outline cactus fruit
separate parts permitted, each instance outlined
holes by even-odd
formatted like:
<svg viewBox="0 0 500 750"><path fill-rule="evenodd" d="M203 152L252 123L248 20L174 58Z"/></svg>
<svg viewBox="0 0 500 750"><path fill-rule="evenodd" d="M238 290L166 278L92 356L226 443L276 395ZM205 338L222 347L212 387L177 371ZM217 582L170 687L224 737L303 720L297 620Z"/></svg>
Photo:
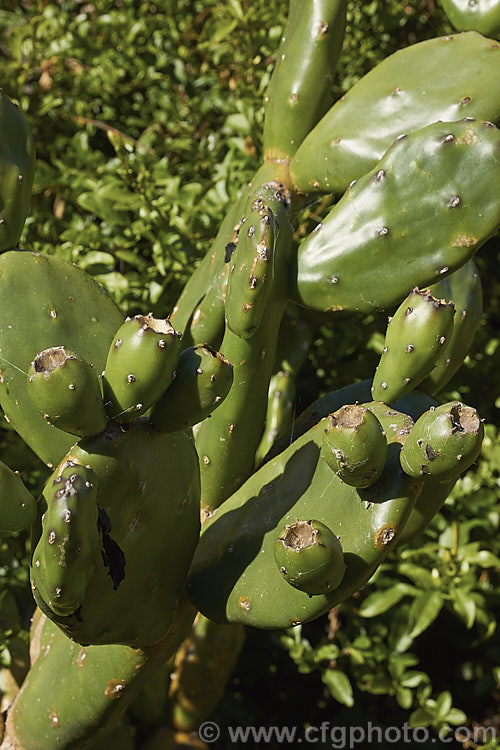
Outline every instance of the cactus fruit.
<svg viewBox="0 0 500 750"><path fill-rule="evenodd" d="M439 120L454 121L466 117L498 123L500 116L500 46L474 31L420 42L399 51L387 58L361 79L346 95L336 103L304 140L290 164L291 178L297 189L309 193L313 191L342 194L350 183L371 170L396 138L403 133L409 134Z"/></svg>
<svg viewBox="0 0 500 750"><path fill-rule="evenodd" d="M91 468L97 478L96 482L103 555L99 555L94 573L88 579L84 596L78 609L72 614L59 615L38 589L40 577L46 574L40 568L33 578L35 585L33 593L38 605L50 617L74 640L83 644L126 644L136 648L151 644L160 639L170 625L173 608L180 595L199 535L199 480L198 461L191 439L182 433L158 433L147 420L136 420L126 429L110 421L106 430L98 436L82 440L70 450L60 466L70 463ZM95 523L88 523L76 531L86 539L90 550L94 546L97 531ZM51 544L51 525L37 543L36 558L41 558L42 550ZM44 494L51 493L52 480L60 475L57 468ZM70 578L72 565L60 573Z"/></svg>
<svg viewBox="0 0 500 750"><path fill-rule="evenodd" d="M445 353L453 331L455 309L453 303L437 299L427 290L421 291L416 287L401 304L388 324L383 352L373 380L372 395L374 400L391 404L398 400L420 383L431 372L437 358Z"/></svg>
<svg viewBox="0 0 500 750"><path fill-rule="evenodd" d="M257 318L261 321L252 335L248 337L237 335L227 325L220 350L234 364L234 379L232 388L222 404L209 419L201 423L196 433L196 446L200 459L202 495L202 506L205 512L210 512L232 494L251 472L255 454L262 434L270 378L272 374L280 324L288 299L288 262L291 245L291 230L288 220L289 201L287 191L280 185L273 182L262 186L247 200L247 208L251 213L257 202L273 214L277 236L274 248L272 284L265 309L258 309ZM246 312L245 333L252 324L253 311ZM239 264L238 245L230 259L230 263Z"/></svg>
<svg viewBox="0 0 500 750"><path fill-rule="evenodd" d="M229 270L225 311L226 323L230 330L237 335L246 338L250 338L261 324L273 285L276 243L279 227L271 206L267 205L264 197L259 194L250 199L243 221L239 229L237 243L229 262Z"/></svg>
<svg viewBox="0 0 500 750"><path fill-rule="evenodd" d="M325 112L331 103L331 82L342 46L346 17L346 0L312 0L306 3L292 2L281 46L277 54L278 63L275 67L265 98L266 105L263 137L264 143L264 154L266 159L285 159L294 154L304 138Z"/></svg>
<svg viewBox="0 0 500 750"><path fill-rule="evenodd" d="M28 252L11 251L0 255L0 403L7 417L26 443L48 464L57 465L74 443L74 438L46 422L27 394L28 382L27 373L33 359L41 350L62 345L77 353L91 365L96 373L102 373L111 341L122 320L122 315L115 304L88 274L57 257ZM27 284L30 290L29 296L18 294Z"/></svg>
<svg viewBox="0 0 500 750"><path fill-rule="evenodd" d="M415 424L402 449L400 459L403 470L410 476L418 477L425 476L445 482L458 478L479 456L484 432L483 425L475 409L455 401L431 409L420 417Z"/></svg>
<svg viewBox="0 0 500 750"><path fill-rule="evenodd" d="M421 389L432 395L438 393L451 378L461 366L472 345L473 339L483 314L481 281L475 262L471 260L449 276L429 288L434 297L453 301L455 309L453 329L446 347L435 360L435 364L428 376L421 382Z"/></svg>
<svg viewBox="0 0 500 750"><path fill-rule="evenodd" d="M397 541L422 486L422 481L413 479L402 473L399 464L399 445L389 446L385 469L379 481L367 489L358 490L342 482L329 467L321 453L323 433L327 423L323 419L275 458L263 465L227 500L214 512L204 525L188 580L188 588L193 603L207 617L217 622L239 622L261 628L282 628L314 619L357 590L371 575ZM298 517L320 521L339 535L347 568L341 583L333 592L311 596L287 584L275 562L274 551L277 537L286 524L293 524Z"/></svg>
<svg viewBox="0 0 500 750"><path fill-rule="evenodd" d="M29 528L36 519L38 514L38 508L37 503L32 495L25 486L21 478L4 463L0 460L0 532L17 532Z"/></svg>
<svg viewBox="0 0 500 750"><path fill-rule="evenodd" d="M172 382L178 361L180 348L180 335L167 320L156 319L150 314L127 318L117 331L109 350L103 375L104 396L106 409L109 415L118 422L129 422L146 412L150 406L158 400Z"/></svg>
<svg viewBox="0 0 500 750"><path fill-rule="evenodd" d="M102 536L98 524L97 490L95 474L88 468L69 461L63 463L58 471L45 488L44 497L47 507L42 517L42 527L40 539L33 552L31 574L32 586L50 609L57 615L73 615L82 604L89 584L96 570L102 547Z"/></svg>
<svg viewBox="0 0 500 750"><path fill-rule="evenodd" d="M365 488L375 483L381 476L385 465L387 452L387 443L385 434L380 423L375 415L365 407L358 405L345 405L328 417L327 426L323 435L323 454L328 464L342 481L354 487Z"/></svg>
<svg viewBox="0 0 500 750"><path fill-rule="evenodd" d="M100 382L93 368L81 357L62 346L48 348L36 355L28 370L28 393L32 401L48 423L71 434L83 437L98 434L105 428L107 417L103 404Z"/></svg>
<svg viewBox="0 0 500 750"><path fill-rule="evenodd" d="M500 182L500 131L490 123L467 120L449 123L438 122L396 140L373 170L353 184L326 217L322 225L300 244L297 257L296 301L315 310L343 310L367 312L397 304L413 287L431 284L464 264L500 225L498 190Z"/></svg>
<svg viewBox="0 0 500 750"><path fill-rule="evenodd" d="M175 377L173 383L155 405L151 413L151 420L159 430L169 432L186 429L202 421L219 407L229 392L233 381L233 365L223 355L206 345L198 345L184 350L180 355Z"/></svg>
<svg viewBox="0 0 500 750"><path fill-rule="evenodd" d="M287 524L277 538L274 552L276 563L285 580L297 589L307 593L311 596L315 595L328 594L338 587L344 576L346 568L341 544L338 537L323 523L311 519L307 521L296 520L293 524Z"/></svg>
<svg viewBox="0 0 500 750"><path fill-rule="evenodd" d="M488 37L493 37L498 39L500 35L500 4L499 0L442 0L442 6L449 19L457 31L468 31L472 30L480 33Z"/></svg>
<svg viewBox="0 0 500 750"><path fill-rule="evenodd" d="M35 147L34 142L25 119L17 106L0 89L0 252L15 248L23 230L24 224L31 207L31 192L33 183L35 164Z"/></svg>

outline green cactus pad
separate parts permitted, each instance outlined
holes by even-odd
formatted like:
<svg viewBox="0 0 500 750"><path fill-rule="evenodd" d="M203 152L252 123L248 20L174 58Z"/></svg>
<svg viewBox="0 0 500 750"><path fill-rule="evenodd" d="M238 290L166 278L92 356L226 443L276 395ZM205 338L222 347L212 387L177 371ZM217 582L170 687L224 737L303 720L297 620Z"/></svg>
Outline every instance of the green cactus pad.
<svg viewBox="0 0 500 750"><path fill-rule="evenodd" d="M256 453L256 466L261 464L271 449L277 437L291 426L293 421L293 409L296 392L294 375L288 370L284 370L273 374L270 381L267 408L264 431Z"/></svg>
<svg viewBox="0 0 500 750"><path fill-rule="evenodd" d="M476 31L488 37L493 37L498 39L500 35L500 4L499 0L441 0L442 7L453 25L459 31Z"/></svg>
<svg viewBox="0 0 500 750"><path fill-rule="evenodd" d="M82 644L124 643L135 648L151 644L160 638L170 625L175 604L180 595L199 535L199 483L198 460L191 440L183 433L157 433L147 420L137 420L125 428L110 422L102 435L81 440L63 460L90 467L97 477L97 500L103 540L103 554L87 587L85 597L75 615L63 617L57 615L35 588L34 595L39 607L72 638Z"/></svg>
<svg viewBox="0 0 500 750"><path fill-rule="evenodd" d="M402 532L398 545L403 546L410 542L417 536L422 534L436 513L440 510L456 483L456 479L449 481L443 482L425 476L423 483L418 499Z"/></svg>
<svg viewBox="0 0 500 750"><path fill-rule="evenodd" d="M180 356L174 381L156 404L151 413L151 419L157 430L171 432L186 429L200 422L218 408L229 392L233 381L233 366L223 355L206 345L198 345L184 350Z"/></svg>
<svg viewBox="0 0 500 750"><path fill-rule="evenodd" d="M31 206L31 192L34 178L35 156L35 145L26 121L18 107L0 89L0 252L15 248L20 237Z"/></svg>
<svg viewBox="0 0 500 750"><path fill-rule="evenodd" d="M372 394L374 400L392 404L412 390L430 373L438 358L445 354L453 331L455 309L453 303L436 299L429 290L421 291L415 288L401 304L388 324L383 352L373 379Z"/></svg>
<svg viewBox="0 0 500 750"><path fill-rule="evenodd" d="M38 513L38 508L36 500L25 486L21 478L4 463L0 460L0 532L17 532L29 528L36 518Z"/></svg>
<svg viewBox="0 0 500 750"><path fill-rule="evenodd" d="M249 196L268 182L285 183L288 175L287 165L269 161L261 166L243 192L229 208L216 237L208 252L190 277L171 313L170 320L175 327L183 332L182 348L186 348L200 342L206 343L218 350L224 329L224 302L226 295L228 268L228 259L236 246L240 224Z"/></svg>
<svg viewBox="0 0 500 750"><path fill-rule="evenodd" d="M500 116L500 48L497 43L473 32L424 41L410 46L393 54L362 78L322 119L303 142L290 165L293 181L300 190L341 194L353 180L358 179L371 170L396 138L403 133L407 134L440 120L453 121L466 117L498 123Z"/></svg>
<svg viewBox="0 0 500 750"><path fill-rule="evenodd" d="M435 365L429 374L421 383L421 388L432 395L438 393L457 371L461 366L471 347L483 313L481 280L474 260L470 261L446 278L431 287L430 290L435 297L453 301L455 308L453 331L445 350L438 357Z"/></svg>
<svg viewBox="0 0 500 750"><path fill-rule="evenodd" d="M234 382L228 396L211 417L200 424L196 432L196 446L200 459L200 465L203 509L209 512L226 500L251 472L262 432L267 405L269 382L272 374L280 324L288 299L288 266L291 248L291 228L288 221L289 202L287 192L274 182L261 186L249 199L246 207L251 209L256 200L262 199L267 210L272 212L277 233L273 264L272 289L267 294L267 304L259 312L261 323L250 337L244 337L234 333L227 325L220 350L234 365Z"/></svg>
<svg viewBox="0 0 500 750"><path fill-rule="evenodd" d="M101 554L102 538L98 523L97 491L95 474L87 467L68 461L62 464L57 472L50 477L44 490L44 499L47 507L42 517L41 535L32 555L31 574L32 587L54 613L62 616L74 614L83 602L87 588L95 573Z"/></svg>
<svg viewBox="0 0 500 750"><path fill-rule="evenodd" d="M123 317L112 300L89 275L57 257L43 256L36 253L13 251L0 255L0 403L7 417L26 443L48 464L57 465L74 442L74 438L47 423L27 395L28 381L27 374L31 363L41 350L62 345L82 356L99 374L103 370L110 343ZM29 296L18 293L29 285Z"/></svg>
<svg viewBox="0 0 500 750"><path fill-rule="evenodd" d="M358 490L343 483L332 471L321 454L322 438L326 423L325 419L303 435L277 457L263 466L230 498L204 524L188 582L188 588L193 603L207 617L217 622L239 622L261 628L283 628L316 618L356 591L371 575L396 543L421 487L421 482L403 475L399 466L399 445L389 446L386 467L379 481L368 489ZM274 551L277 537L286 524L292 524L298 519L317 519L339 535L347 570L338 588L330 594L311 596L294 588L287 583L275 562Z"/></svg>
<svg viewBox="0 0 500 750"><path fill-rule="evenodd" d="M331 83L342 46L345 26L346 0L311 0L307 2L291 3L290 11L281 46L277 54L277 62L265 98L266 106L264 128L264 151L266 159L282 159L293 155L305 137L327 110L331 103Z"/></svg>
<svg viewBox="0 0 500 750"><path fill-rule="evenodd" d="M276 563L285 580L295 588L312 596L328 594L337 588L343 579L346 570L341 543L336 535L325 524L311 519L307 521L297 521L286 525L277 538L274 551Z"/></svg>
<svg viewBox="0 0 500 750"><path fill-rule="evenodd" d="M361 488L365 488L375 483L381 476L385 465L387 453L387 441L382 427L376 416L366 408L359 405L345 405L329 416L323 436L323 454L328 464L341 480L351 486Z"/></svg>
<svg viewBox="0 0 500 750"><path fill-rule="evenodd" d="M169 694L171 706L170 715L170 723L177 731L192 732L199 728L202 721L212 714L223 695L244 642L245 632L243 626L213 623L198 612L191 632L176 654Z"/></svg>
<svg viewBox="0 0 500 750"><path fill-rule="evenodd" d="M411 431L402 449L400 458L402 468L409 476L420 477L429 477L444 482L455 480L479 457L484 431L483 425L475 409L455 401L431 409L420 417Z"/></svg>
<svg viewBox="0 0 500 750"><path fill-rule="evenodd" d="M129 422L143 414L154 404L171 384L179 358L180 344L180 337L168 320L156 319L150 314L127 318L117 331L109 350L103 375L104 399L107 412L115 420L121 422Z"/></svg>
<svg viewBox="0 0 500 750"><path fill-rule="evenodd" d="M295 300L315 310L343 310L368 312L396 304L416 286L423 288L463 265L495 231L500 223L499 187L500 183L500 130L488 123L465 120L454 123L437 123L396 140L375 168L350 187L319 227L298 248Z"/></svg>
<svg viewBox="0 0 500 750"><path fill-rule="evenodd" d="M49 424L71 434L83 437L98 434L106 427L107 418L103 403L99 379L94 369L81 357L62 346L47 349L37 355L31 364L28 373L28 393L33 403Z"/></svg>
<svg viewBox="0 0 500 750"><path fill-rule="evenodd" d="M167 661L188 633L195 611L183 601L174 611L172 626L154 646L144 649L134 649L121 645L83 647L67 638L54 624L37 610L34 617L31 632L31 648L32 666L9 712L6 724L4 743L10 748L29 748L33 750L90 750L97 739L118 724L129 704L158 668Z"/></svg>

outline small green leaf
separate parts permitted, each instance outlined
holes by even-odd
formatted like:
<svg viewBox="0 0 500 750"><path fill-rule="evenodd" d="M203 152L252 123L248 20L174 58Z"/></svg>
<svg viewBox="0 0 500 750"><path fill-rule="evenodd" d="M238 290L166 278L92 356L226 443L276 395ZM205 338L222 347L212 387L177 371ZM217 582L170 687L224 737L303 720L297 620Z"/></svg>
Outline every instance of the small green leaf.
<svg viewBox="0 0 500 750"><path fill-rule="evenodd" d="M452 706L452 697L450 691L442 691L436 700L436 713L438 719L445 720Z"/></svg>
<svg viewBox="0 0 500 750"><path fill-rule="evenodd" d="M453 607L455 611L464 622L468 629L472 628L476 617L476 606L475 601L471 598L470 593L456 587L451 593Z"/></svg>
<svg viewBox="0 0 500 750"><path fill-rule="evenodd" d="M403 709L408 710L411 706L413 702L413 695L410 689L399 686L397 686L395 690L395 696L398 703Z"/></svg>
<svg viewBox="0 0 500 750"><path fill-rule="evenodd" d="M403 598L405 595L414 593L416 589L406 584L398 583L391 587L382 591L378 591L371 594L363 601L358 611L361 616L367 618L374 617L388 610Z"/></svg>
<svg viewBox="0 0 500 750"><path fill-rule="evenodd" d="M432 724L434 717L427 709L423 708L418 708L410 714L409 721L409 726L413 728L421 726L426 727Z"/></svg>
<svg viewBox="0 0 500 750"><path fill-rule="evenodd" d="M429 593L424 592L415 598L410 609L410 616L413 622L413 626L411 632L411 637L415 638L427 629L432 622L436 619L443 606L443 596L437 591Z"/></svg>
<svg viewBox="0 0 500 750"><path fill-rule="evenodd" d="M326 644L328 645L320 646L315 652L314 656L314 660L317 664L322 661L332 661L339 657L340 650L337 645L331 644Z"/></svg>
<svg viewBox="0 0 500 750"><path fill-rule="evenodd" d="M343 672L336 670L326 670L322 675L322 680L328 689L332 697L341 704L351 707L354 705L354 701L351 684L347 675Z"/></svg>

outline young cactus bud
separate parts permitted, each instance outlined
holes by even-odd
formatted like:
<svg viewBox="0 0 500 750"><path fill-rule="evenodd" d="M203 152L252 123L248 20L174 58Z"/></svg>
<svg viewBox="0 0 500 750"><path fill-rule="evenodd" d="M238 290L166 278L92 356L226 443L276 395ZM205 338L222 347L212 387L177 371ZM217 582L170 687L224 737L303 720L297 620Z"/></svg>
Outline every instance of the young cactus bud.
<svg viewBox="0 0 500 750"><path fill-rule="evenodd" d="M180 356L174 381L153 408L150 419L158 430L172 432L186 429L202 421L220 405L230 390L233 380L233 366L224 356L207 345L198 345L184 350Z"/></svg>
<svg viewBox="0 0 500 750"><path fill-rule="evenodd" d="M139 315L127 319L118 330L110 347L103 376L105 405L109 415L118 422L129 422L140 416L161 397L172 382L179 358L180 342L180 335L166 319L156 319L150 314L146 316Z"/></svg>
<svg viewBox="0 0 500 750"><path fill-rule="evenodd" d="M32 402L43 415L48 423L73 435L84 437L96 435L104 430L107 420L102 398L99 378L90 364L81 357L63 346L46 349L38 354L30 365L28 381L28 392Z"/></svg>
<svg viewBox="0 0 500 750"><path fill-rule="evenodd" d="M401 451L400 462L404 472L413 477L427 476L445 482L455 479L466 470L477 458L480 452L484 431L483 425L475 409L456 401L439 406L424 413L416 422Z"/></svg>
<svg viewBox="0 0 500 750"><path fill-rule="evenodd" d="M455 310L453 331L448 344L445 349L437 359L434 368L420 385L423 390L432 395L438 393L454 375L461 366L470 350L483 313L481 281L477 267L473 260L471 260L449 276L429 288L435 297L453 300Z"/></svg>
<svg viewBox="0 0 500 750"><path fill-rule="evenodd" d="M372 394L374 400L392 404L417 386L431 371L438 357L441 356L452 334L454 314L454 306L452 302L446 302L436 299L428 290L420 292L416 287L398 308L388 325L383 353L373 379Z"/></svg>
<svg viewBox="0 0 500 750"><path fill-rule="evenodd" d="M88 584L94 573L102 544L101 534L98 522L97 490L95 473L89 468L66 460L49 480L43 494L48 507L42 518L42 533L33 553L31 575L33 590L56 615L64 616L74 613L83 602Z"/></svg>
<svg viewBox="0 0 500 750"><path fill-rule="evenodd" d="M17 532L29 527L37 517L37 504L35 499L28 490L19 476L0 460L0 532Z"/></svg>
<svg viewBox="0 0 500 750"><path fill-rule="evenodd" d="M328 417L328 425L323 434L323 452L328 465L346 484L359 488L369 487L377 481L383 472L387 453L387 443L384 431L377 417L365 407L357 405L345 405Z"/></svg>
<svg viewBox="0 0 500 750"><path fill-rule="evenodd" d="M341 544L337 536L324 524L315 520L301 521L297 520L294 524L287 524L278 537L275 547L275 560L286 581L295 588L305 592L312 596L326 594L338 587L344 576L346 568Z"/></svg>
<svg viewBox="0 0 500 750"><path fill-rule="evenodd" d="M283 185L276 183L268 183L249 199L244 218L239 229L237 246L229 260L229 270L225 309L226 323L230 330L237 335L246 339L250 338L261 325L270 295L276 293L275 283L276 267L284 259L276 257L278 249L277 240L280 227L279 215L289 203L289 196Z"/></svg>

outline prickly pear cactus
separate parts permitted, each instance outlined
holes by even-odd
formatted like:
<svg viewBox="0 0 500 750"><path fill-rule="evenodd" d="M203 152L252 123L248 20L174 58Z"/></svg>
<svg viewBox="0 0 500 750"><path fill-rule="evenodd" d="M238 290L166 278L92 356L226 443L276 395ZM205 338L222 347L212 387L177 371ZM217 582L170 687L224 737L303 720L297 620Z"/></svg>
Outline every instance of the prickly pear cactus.
<svg viewBox="0 0 500 750"><path fill-rule="evenodd" d="M461 473L478 459L484 429L477 411L457 401L439 405L433 398L463 362L481 314L481 288L472 257L500 227L500 45L473 31L413 45L379 65L331 107L331 81L342 45L346 8L344 0L293 1L265 101L263 164L230 207L213 244L184 289L170 316L138 315L128 319L87 273L57 258L14 249L27 213L33 166L32 140L17 109L3 97L0 101L0 250L7 250L0 259L0 404L13 428L53 471L37 502L12 470L0 466L0 531L8 533L32 527L30 583L38 610L32 630L32 667L9 712L2 750L83 750L119 722L131 701L181 644L198 609L195 627L176 659L171 718L179 729L198 725L222 690L242 642L242 625L276 630L315 619L363 587L394 547L413 539L437 512ZM336 325L350 314L381 309L392 315L379 367L356 383L324 395L301 415L295 415L296 382L312 337L305 319ZM303 211L319 193L331 194L330 211L315 230L303 239ZM30 295L18 293L28 283Z"/></svg>

